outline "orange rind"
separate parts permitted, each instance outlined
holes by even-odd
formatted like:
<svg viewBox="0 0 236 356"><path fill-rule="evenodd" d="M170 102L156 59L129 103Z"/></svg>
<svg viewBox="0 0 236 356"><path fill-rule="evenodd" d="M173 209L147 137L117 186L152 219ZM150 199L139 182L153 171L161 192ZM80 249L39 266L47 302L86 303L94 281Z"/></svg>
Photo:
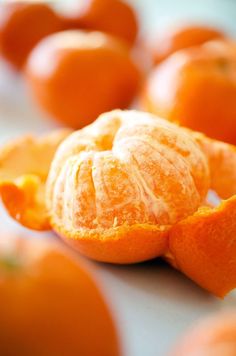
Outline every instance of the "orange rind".
<svg viewBox="0 0 236 356"><path fill-rule="evenodd" d="M5 59L11 66L17 70L23 69L28 56L37 43L45 37L53 33L60 31L64 28L64 21L52 8L47 1L36 1L32 0L22 1L11 1L0 1L0 51L1 59Z"/></svg>
<svg viewBox="0 0 236 356"><path fill-rule="evenodd" d="M45 230L50 228L48 217L45 206L44 195L44 188L50 164L56 150L61 141L70 133L70 130L64 129L37 139L37 138L26 136L7 145L0 151L0 194L3 204L10 215L21 224L26 227L37 230Z"/></svg>
<svg viewBox="0 0 236 356"><path fill-rule="evenodd" d="M235 127L236 107L236 42L228 40L214 40L206 43L202 45L178 51L169 57L154 69L150 74L146 82L141 98L141 104L144 109L150 112L163 117L173 122L177 122L181 125L203 133L212 138L236 145L236 131Z"/></svg>
<svg viewBox="0 0 236 356"><path fill-rule="evenodd" d="M33 203L32 212L39 218L45 214L47 223L68 243L81 253L95 260L120 264L140 262L156 257L163 257L204 288L218 296L222 297L236 286L236 269L234 237L236 233L236 199L235 172L236 151L233 146L209 139L200 133L194 132L147 113L116 110L100 116L93 124L74 132L63 140L54 154L48 156L47 172L45 172L45 193L40 195L43 209L36 211ZM32 178L33 170L28 170L25 177L29 195L33 201L38 201L35 187L36 183ZM207 196L210 189L215 190L219 197L229 199L217 207L211 207L207 201ZM40 175L36 174L37 180Z"/></svg>
<svg viewBox="0 0 236 356"><path fill-rule="evenodd" d="M32 51L27 61L24 74L27 85L32 96L41 109L51 117L65 125L74 129L80 129L93 122L102 113L118 108L125 109L131 105L141 85L143 77L143 69L138 60L138 54L134 53L124 41L111 35L97 31L69 30L56 33L43 39Z"/></svg>
<svg viewBox="0 0 236 356"><path fill-rule="evenodd" d="M220 297L224 297L229 291L235 288L236 284L236 262L235 258L236 254L236 195L228 200L221 203L219 207L212 209L208 207L201 207L195 214L176 224L171 230L169 236L169 250L173 259L171 262L174 266L210 292Z"/></svg>
<svg viewBox="0 0 236 356"><path fill-rule="evenodd" d="M114 320L112 311L105 295L103 289L89 265L71 253L61 245L49 239L33 239L13 235L8 231L0 230L0 355L23 356L61 355L72 356L78 355L83 356L122 356L122 347Z"/></svg>
<svg viewBox="0 0 236 356"><path fill-rule="evenodd" d="M190 133L194 136L203 151L208 159L208 162L211 175L211 189L215 191L222 199L227 199L236 194L236 147L232 145L219 141L211 139L197 132L191 131Z"/></svg>
<svg viewBox="0 0 236 356"><path fill-rule="evenodd" d="M134 9L129 4L122 0L83 0L74 4L68 14L64 14L64 26L69 29L74 28L100 31L111 34L125 41L130 45L133 45L137 37L139 28L138 19Z"/></svg>
<svg viewBox="0 0 236 356"><path fill-rule="evenodd" d="M166 31L156 38L155 43L153 42L152 49L153 59L156 64L158 64L167 58L171 55L179 50L201 45L206 42L218 39L224 38L225 36L221 31L215 28L207 26L201 25L190 25L192 26L185 25L176 27L170 28Z"/></svg>

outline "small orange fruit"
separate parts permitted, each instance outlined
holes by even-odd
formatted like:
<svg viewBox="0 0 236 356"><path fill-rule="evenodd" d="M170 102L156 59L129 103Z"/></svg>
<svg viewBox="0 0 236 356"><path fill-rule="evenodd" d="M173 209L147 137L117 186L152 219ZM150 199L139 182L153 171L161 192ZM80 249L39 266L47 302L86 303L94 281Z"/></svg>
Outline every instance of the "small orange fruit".
<svg viewBox="0 0 236 356"><path fill-rule="evenodd" d="M71 134L64 130L44 137L18 140L5 145L0 151L0 196L8 213L21 224L33 229L42 230L50 227L79 252L95 260L114 263L134 263L161 256L205 289L222 298L236 286L236 239L236 147L225 143L210 139L203 135L144 112L115 110L101 115L93 124ZM219 196L227 200L214 208L207 203L207 192L212 188Z"/></svg>
<svg viewBox="0 0 236 356"><path fill-rule="evenodd" d="M203 132L209 136L229 143L236 144L236 43L215 41L193 48L180 51L170 57L155 69L151 74L147 82L144 92L144 107L149 111L160 115L172 121L178 122L182 125Z"/></svg>
<svg viewBox="0 0 236 356"><path fill-rule="evenodd" d="M223 38L224 34L220 30L207 26L201 26L194 25L190 26L181 26L176 28L170 29L162 34L155 42L152 47L153 58L155 63L159 63L175 52L179 50L195 46L200 45L208 41Z"/></svg>
<svg viewBox="0 0 236 356"><path fill-rule="evenodd" d="M73 8L73 13L65 19L68 28L81 28L106 32L121 38L131 44L133 44L137 36L138 30L138 23L136 15L132 7L122 0L83 0L81 1L77 0L77 8Z"/></svg>
<svg viewBox="0 0 236 356"><path fill-rule="evenodd" d="M62 19L44 2L36 2L32 0L30 1L23 1L3 2L0 6L0 53L2 57L8 61L11 65L17 69L20 69L24 64L32 48L44 37L62 29L63 23Z"/></svg>
<svg viewBox="0 0 236 356"><path fill-rule="evenodd" d="M78 355L89 356L93 355L106 356L116 356L120 355L118 339L110 312L98 287L90 271L84 266L80 260L74 258L57 246L47 241L12 237L1 231L0 244L0 354L15 356L40 356L45 355L56 356L60 355L73 356Z"/></svg>
<svg viewBox="0 0 236 356"><path fill-rule="evenodd" d="M116 108L125 108L130 104L139 87L141 74L139 68L135 63L129 50L125 44L119 40L109 35L99 32L87 32L76 30L72 31L66 31L52 35L43 40L33 51L29 58L26 70L26 79L33 94L40 106L52 116L59 120L66 125L76 128L80 128L92 122L102 112Z"/></svg>
<svg viewBox="0 0 236 356"><path fill-rule="evenodd" d="M236 356L236 310L231 310L233 311L222 312L215 315L206 319L199 321L196 326L193 327L180 342L175 349L171 355L176 356Z"/></svg>

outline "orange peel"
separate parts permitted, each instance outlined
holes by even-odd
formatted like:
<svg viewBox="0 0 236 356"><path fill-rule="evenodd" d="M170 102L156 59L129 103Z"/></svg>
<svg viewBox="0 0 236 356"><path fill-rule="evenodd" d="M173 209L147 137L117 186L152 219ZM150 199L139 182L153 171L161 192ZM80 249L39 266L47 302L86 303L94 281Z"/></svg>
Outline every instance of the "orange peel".
<svg viewBox="0 0 236 356"><path fill-rule="evenodd" d="M50 229L50 226L44 200L44 188L51 161L60 142L72 131L65 129L48 134L40 138L35 138L30 136L26 136L20 139L17 139L5 146L0 152L0 196L4 205L10 216L11 216L21 224L26 227L37 230L43 230Z"/></svg>
<svg viewBox="0 0 236 356"><path fill-rule="evenodd" d="M227 199L236 194L236 147L232 145L219 141L211 139L197 132L191 131L190 133L194 136L203 151L207 157L211 176L211 189L215 191L222 199Z"/></svg>
<svg viewBox="0 0 236 356"><path fill-rule="evenodd" d="M236 195L228 200L221 203L219 207L212 209L208 207L201 207L195 214L176 224L171 230L169 236L169 250L172 256L171 262L174 266L210 292L220 297L224 297L228 292L236 287L236 227Z"/></svg>
<svg viewBox="0 0 236 356"><path fill-rule="evenodd" d="M43 220L69 244L86 256L99 261L115 263L135 263L159 256L164 258L204 288L218 296L222 297L236 286L236 262L233 257L236 247L234 241L236 230L236 198L235 171L236 151L233 146L209 139L203 135L181 127L148 113L116 110L102 115L92 124L67 136L52 155L47 155L48 161L41 187L45 188L45 194L40 194L42 205L41 212L36 209L41 204L32 204L30 213L35 214L38 218L42 212L47 217ZM28 196L37 201L35 192L37 185L32 177L33 169L25 171L23 187L27 187ZM206 202L209 189L214 189L220 197L229 199L216 208L208 207ZM37 171L36 177L40 177Z"/></svg>

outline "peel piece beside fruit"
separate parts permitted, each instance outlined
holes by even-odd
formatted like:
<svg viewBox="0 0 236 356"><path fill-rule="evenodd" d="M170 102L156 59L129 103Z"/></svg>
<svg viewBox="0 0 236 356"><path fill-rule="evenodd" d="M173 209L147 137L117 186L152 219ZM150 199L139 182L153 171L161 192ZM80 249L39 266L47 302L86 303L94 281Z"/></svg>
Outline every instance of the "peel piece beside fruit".
<svg viewBox="0 0 236 356"><path fill-rule="evenodd" d="M30 211L43 220L38 226L43 230L45 221L69 244L85 256L99 261L124 264L138 262L162 256L201 286L221 298L236 286L236 238L236 186L235 182L236 170L236 151L233 146L209 139L203 135L186 129L150 114L144 112L116 110L102 115L92 124L67 136L51 156L47 155L47 171L44 176L45 192L40 199L42 204L30 205ZM207 195L210 189L215 190L219 197L229 199L217 207L210 208L207 203ZM32 175L40 179L40 173L33 169L33 163L32 168L25 171L30 182ZM37 195L40 190L29 189L33 201L39 202ZM17 220L30 228L37 228L37 224L31 223L25 224L22 218ZM17 177L24 174L22 170L14 175L13 182L16 186ZM5 206L12 216L17 219L6 204L3 193L1 193ZM0 171L7 171L3 164Z"/></svg>
<svg viewBox="0 0 236 356"><path fill-rule="evenodd" d="M58 146L66 137L71 131L66 129L62 129L39 138L27 136L15 140L5 145L0 151L0 194L4 205L10 216L11 216L21 224L26 227L37 230L45 230L50 229L50 225L47 212L45 206L45 184L52 159Z"/></svg>

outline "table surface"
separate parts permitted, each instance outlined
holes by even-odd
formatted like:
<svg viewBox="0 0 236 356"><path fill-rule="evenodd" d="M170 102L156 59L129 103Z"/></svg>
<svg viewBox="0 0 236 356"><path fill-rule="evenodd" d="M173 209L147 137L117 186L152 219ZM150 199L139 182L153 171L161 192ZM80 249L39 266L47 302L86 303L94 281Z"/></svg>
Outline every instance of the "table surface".
<svg viewBox="0 0 236 356"><path fill-rule="evenodd" d="M98 276L101 280L107 296L113 308L124 350L124 356L165 356L181 334L199 318L212 312L231 307L236 304L236 293L232 293L222 301L208 294L185 277L162 262L156 260L151 262L130 266L115 266L95 263ZM4 64L0 63L0 143L10 138L18 136L22 133L30 132L41 133L50 130L57 126L36 109L23 85L21 78L10 71ZM149 0L133 0L143 15L145 27L144 31L149 32L153 27L160 28L173 20L177 21L191 19L207 21L218 24L232 33L236 30L233 17L236 12L236 2L211 0L194 2L185 0L175 2L170 15L170 0L161 1ZM7 217L5 213L1 211L0 223L12 230L20 233L38 237L46 234L32 233L18 226Z"/></svg>

